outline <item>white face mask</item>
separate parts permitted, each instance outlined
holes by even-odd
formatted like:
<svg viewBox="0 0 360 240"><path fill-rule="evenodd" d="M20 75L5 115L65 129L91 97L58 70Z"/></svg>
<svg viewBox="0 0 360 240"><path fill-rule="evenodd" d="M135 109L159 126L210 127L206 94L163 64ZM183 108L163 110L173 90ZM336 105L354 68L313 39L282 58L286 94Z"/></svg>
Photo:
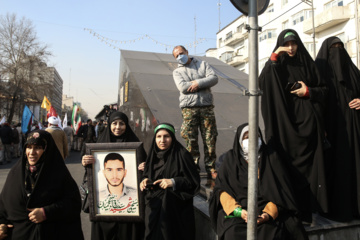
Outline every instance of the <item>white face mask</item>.
<svg viewBox="0 0 360 240"><path fill-rule="evenodd" d="M249 139L245 139L243 140L241 145L244 152L247 153L249 152ZM260 138L258 138L258 152L261 147L262 143L262 142Z"/></svg>

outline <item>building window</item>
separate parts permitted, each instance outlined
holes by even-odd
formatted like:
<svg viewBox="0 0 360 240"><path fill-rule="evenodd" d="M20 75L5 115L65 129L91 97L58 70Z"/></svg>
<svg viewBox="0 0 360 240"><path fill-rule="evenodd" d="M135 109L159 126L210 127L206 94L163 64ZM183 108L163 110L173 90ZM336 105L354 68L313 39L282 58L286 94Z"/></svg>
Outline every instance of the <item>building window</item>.
<svg viewBox="0 0 360 240"><path fill-rule="evenodd" d="M224 62L228 62L232 60L233 56L233 52L227 52L223 53L220 57L220 61L221 60Z"/></svg>
<svg viewBox="0 0 360 240"><path fill-rule="evenodd" d="M244 28L244 24L242 24L237 27L237 32L242 33L242 32Z"/></svg>
<svg viewBox="0 0 360 240"><path fill-rule="evenodd" d="M343 0L336 0L329 2L324 5L324 10L328 9L335 6L343 6Z"/></svg>
<svg viewBox="0 0 360 240"><path fill-rule="evenodd" d="M226 40L230 39L231 37L232 39L232 32L230 32L226 34Z"/></svg>
<svg viewBox="0 0 360 240"><path fill-rule="evenodd" d="M286 21L282 23L282 30L288 29L289 27L289 20L286 20Z"/></svg>
<svg viewBox="0 0 360 240"><path fill-rule="evenodd" d="M223 42L222 38L219 38L219 43L218 41L219 45L219 49L220 48L223 46Z"/></svg>
<svg viewBox="0 0 360 240"><path fill-rule="evenodd" d="M239 56L243 56L244 54L244 50L245 50L244 46L241 47L236 50L236 55Z"/></svg>
<svg viewBox="0 0 360 240"><path fill-rule="evenodd" d="M261 71L264 67L266 63L268 60L268 58L264 58L260 60L259 63L259 72L261 72Z"/></svg>
<svg viewBox="0 0 360 240"><path fill-rule="evenodd" d="M288 4L288 0L282 0L281 3L282 6L286 6L284 5Z"/></svg>
<svg viewBox="0 0 360 240"><path fill-rule="evenodd" d="M273 30L267 30L263 32L259 35L259 42L261 42L267 39L276 38L276 32L273 28Z"/></svg>
<svg viewBox="0 0 360 240"><path fill-rule="evenodd" d="M274 12L274 5L272 4L267 8L266 12L271 13L269 12Z"/></svg>
<svg viewBox="0 0 360 240"><path fill-rule="evenodd" d="M304 42L304 45L307 50L310 54L312 54L314 50L314 46L313 42Z"/></svg>
<svg viewBox="0 0 360 240"><path fill-rule="evenodd" d="M312 17L312 11L310 10L304 10L292 16L292 21L293 25L295 25L301 22L302 22L307 19Z"/></svg>

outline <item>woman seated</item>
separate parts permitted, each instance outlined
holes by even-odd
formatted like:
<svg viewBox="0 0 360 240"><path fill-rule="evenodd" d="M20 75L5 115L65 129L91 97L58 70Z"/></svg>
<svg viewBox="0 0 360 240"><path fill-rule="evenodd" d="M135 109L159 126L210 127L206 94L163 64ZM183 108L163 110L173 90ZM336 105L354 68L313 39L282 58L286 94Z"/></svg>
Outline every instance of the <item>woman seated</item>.
<svg viewBox="0 0 360 240"><path fill-rule="evenodd" d="M102 222L92 222L91 229L91 239L98 240L107 240L111 239L124 240L132 240L143 239L145 227L143 223L136 223L106 222ZM124 142L141 142L132 130L128 122L128 118L125 113L119 112L114 112L110 115L109 122L102 134L98 137L97 143ZM89 164L93 164L95 161L94 155L84 155L82 158L82 165L85 166ZM143 171L145 163L144 158L143 161L138 167L139 170ZM145 150L142 148L142 156L146 156Z"/></svg>
<svg viewBox="0 0 360 240"><path fill-rule="evenodd" d="M161 123L155 129L155 133L146 163L143 180L140 184L140 188L142 191L146 190L145 203L146 204L145 211L145 239L162 240L195 239L195 224L193 204L193 197L199 191L200 177L195 164L190 153L176 140L174 127L170 124L166 123Z"/></svg>
<svg viewBox="0 0 360 240"><path fill-rule="evenodd" d="M29 133L23 151L23 156L10 171L0 196L0 239L19 239L26 239L30 240L41 239L84 239L81 227L81 221L80 217L81 207L81 203L80 194L76 183L70 174L56 145L49 132L41 130L36 130Z"/></svg>
<svg viewBox="0 0 360 240"><path fill-rule="evenodd" d="M210 219L215 230L220 240L237 239L246 239L248 214L247 212L248 200L248 167L249 153L248 124L244 124L238 127L233 146L223 157L224 160L219 169L212 196L210 200ZM305 231L298 217L297 205L291 185L291 181L278 158L277 154L269 149L263 142L261 132L259 131L258 185L257 212L258 216L257 221L257 233L258 239L308 239ZM285 232L284 224L287 230Z"/></svg>

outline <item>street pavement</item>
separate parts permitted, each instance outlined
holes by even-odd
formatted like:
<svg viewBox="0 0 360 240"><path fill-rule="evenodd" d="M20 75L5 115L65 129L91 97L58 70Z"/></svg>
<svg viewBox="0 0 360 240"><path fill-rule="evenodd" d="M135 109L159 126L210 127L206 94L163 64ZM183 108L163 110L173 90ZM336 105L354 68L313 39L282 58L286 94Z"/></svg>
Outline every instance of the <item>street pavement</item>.
<svg viewBox="0 0 360 240"><path fill-rule="evenodd" d="M78 185L78 187L81 183L83 178L84 173L84 169L82 165L81 166L81 161L80 152L75 151L71 151L70 155L65 161L66 164L72 176ZM5 165L0 165L0 189L1 191L4 185L8 174L10 170L18 160L14 158L13 157L12 162L4 164ZM88 214L82 212L81 214L82 228L84 234L85 240L90 240L91 232L91 225Z"/></svg>

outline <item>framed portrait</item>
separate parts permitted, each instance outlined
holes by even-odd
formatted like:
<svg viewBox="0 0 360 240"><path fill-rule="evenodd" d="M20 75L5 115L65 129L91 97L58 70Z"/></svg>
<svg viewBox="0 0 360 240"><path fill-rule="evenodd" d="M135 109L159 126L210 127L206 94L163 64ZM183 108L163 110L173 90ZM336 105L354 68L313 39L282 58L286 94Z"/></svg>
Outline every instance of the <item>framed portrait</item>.
<svg viewBox="0 0 360 240"><path fill-rule="evenodd" d="M138 165L145 160L145 154L141 142L131 142L126 143L86 143L86 155L93 155L95 159L95 164L87 166L89 190L89 212L91 221L100 221L139 222L144 221L144 213L145 209L144 200L139 185L142 179L142 172L138 170Z"/></svg>

